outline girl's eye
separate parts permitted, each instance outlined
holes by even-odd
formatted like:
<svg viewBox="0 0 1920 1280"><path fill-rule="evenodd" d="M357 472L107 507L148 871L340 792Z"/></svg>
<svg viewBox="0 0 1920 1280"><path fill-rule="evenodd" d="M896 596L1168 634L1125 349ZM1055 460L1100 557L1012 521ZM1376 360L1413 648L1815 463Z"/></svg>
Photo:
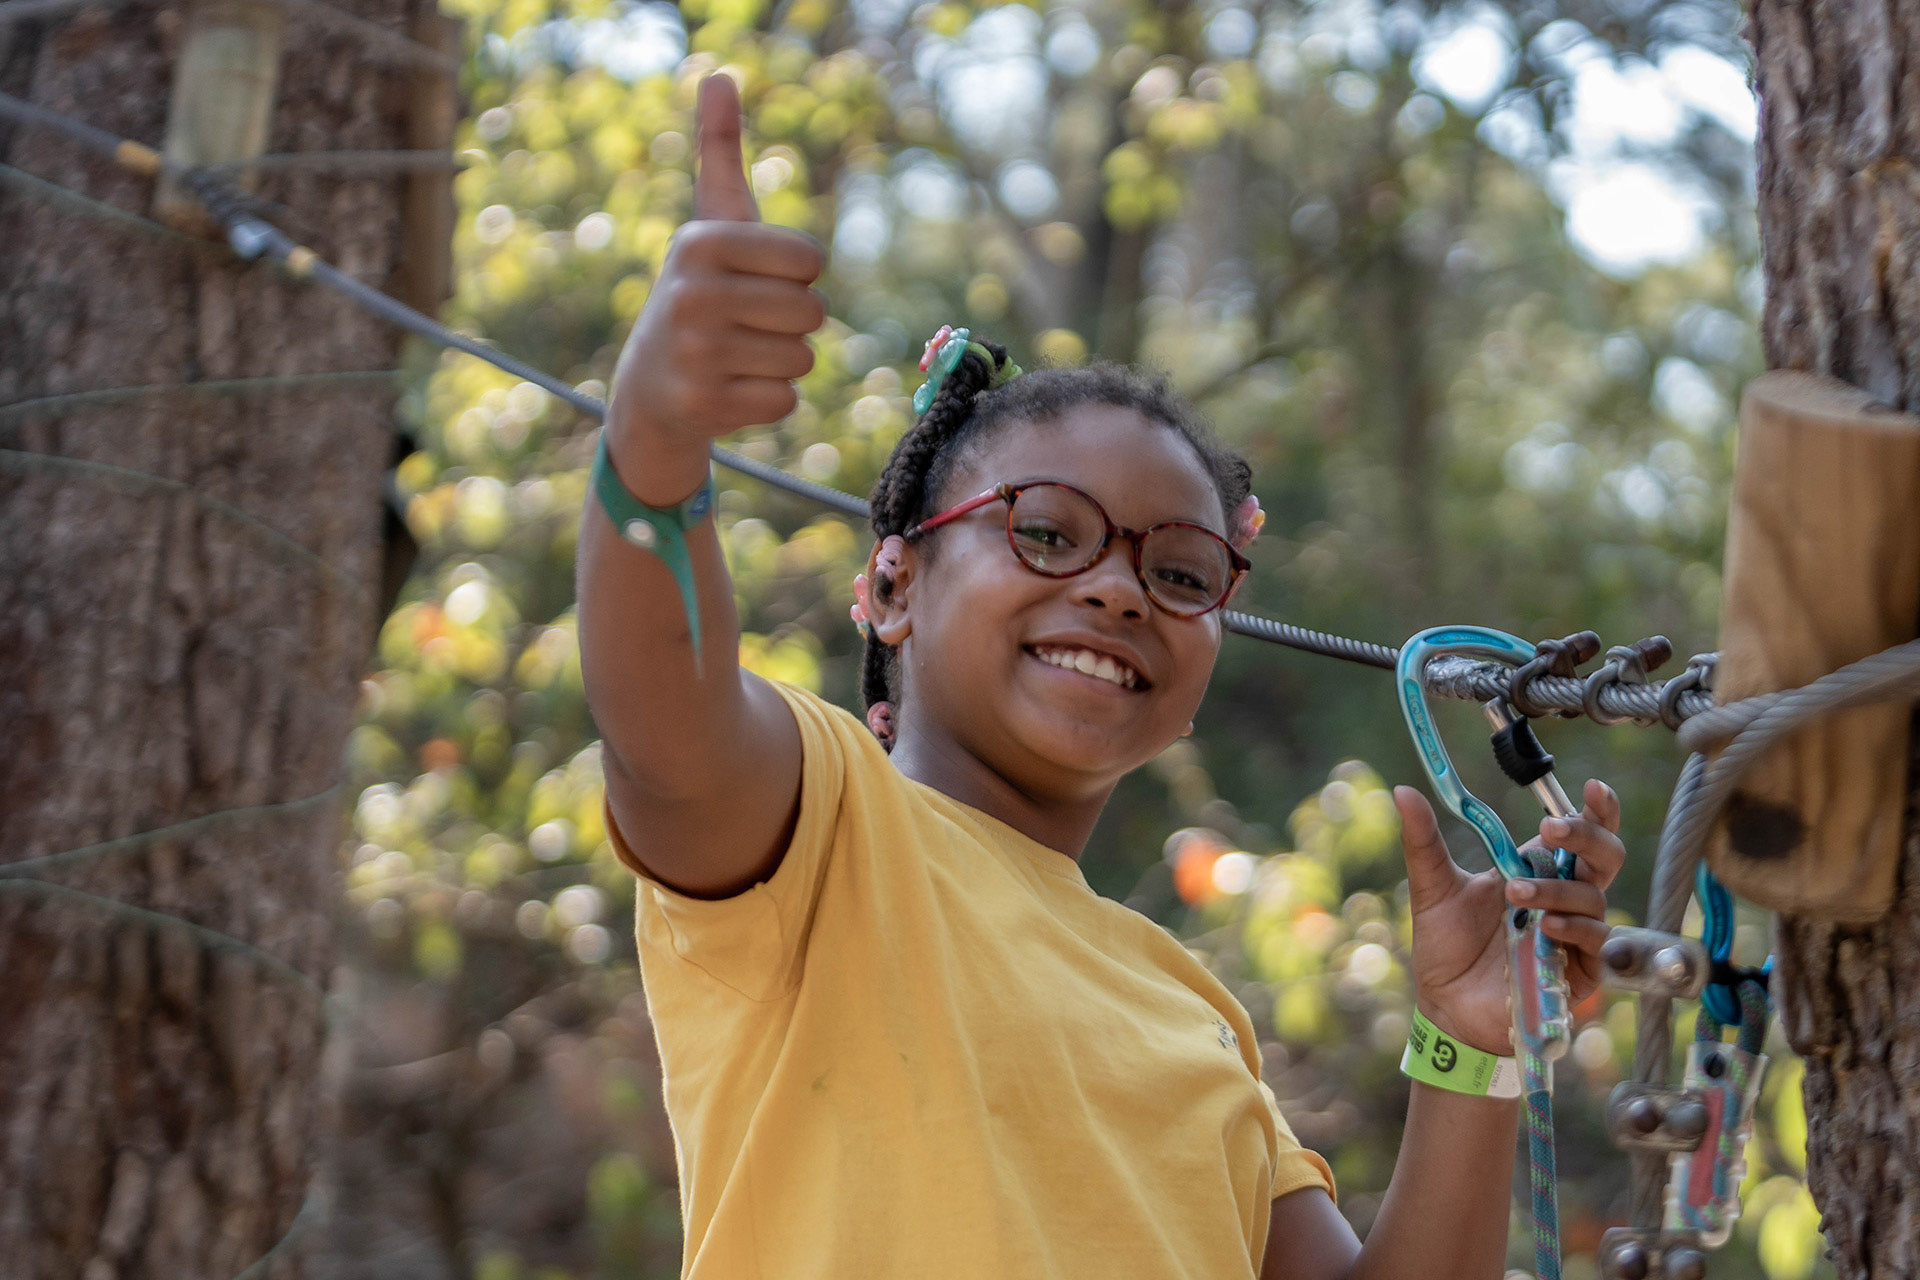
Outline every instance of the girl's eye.
<svg viewBox="0 0 1920 1280"><path fill-rule="evenodd" d="M1214 589L1214 585L1204 570L1175 565L1161 565L1155 567L1154 572L1156 578L1166 585L1197 594L1206 594Z"/></svg>
<svg viewBox="0 0 1920 1280"><path fill-rule="evenodd" d="M1073 545L1072 538L1067 530L1042 522L1028 521L1015 527L1014 534L1022 542L1049 549L1062 549Z"/></svg>

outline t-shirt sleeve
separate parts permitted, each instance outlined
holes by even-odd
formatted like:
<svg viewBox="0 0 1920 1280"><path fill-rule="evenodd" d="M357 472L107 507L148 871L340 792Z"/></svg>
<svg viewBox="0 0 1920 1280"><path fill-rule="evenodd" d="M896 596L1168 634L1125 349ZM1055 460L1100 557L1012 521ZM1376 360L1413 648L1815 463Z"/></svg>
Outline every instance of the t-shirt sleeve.
<svg viewBox="0 0 1920 1280"><path fill-rule="evenodd" d="M643 962L686 964L747 999L763 1001L779 998L797 982L813 915L840 821L848 770L848 752L859 748L840 720L855 724L851 716L803 690L775 682L794 713L803 746L799 807L794 834L772 876L727 899L701 899L688 896L657 881L645 871L615 824L610 805L605 808L606 831L618 857L639 879L636 903L636 934Z"/></svg>
<svg viewBox="0 0 1920 1280"><path fill-rule="evenodd" d="M1258 1086L1273 1118L1277 1137L1277 1153L1270 1197L1275 1199L1292 1192L1314 1187L1322 1188L1332 1197L1337 1197L1331 1168L1320 1154L1300 1144L1283 1114L1271 1089L1262 1080Z"/></svg>

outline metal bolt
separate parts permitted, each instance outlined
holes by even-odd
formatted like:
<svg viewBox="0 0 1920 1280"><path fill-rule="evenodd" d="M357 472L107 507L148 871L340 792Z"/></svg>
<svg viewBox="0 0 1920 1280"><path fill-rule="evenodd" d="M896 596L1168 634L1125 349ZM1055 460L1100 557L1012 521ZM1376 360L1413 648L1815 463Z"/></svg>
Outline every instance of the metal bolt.
<svg viewBox="0 0 1920 1280"><path fill-rule="evenodd" d="M1646 1280L1650 1269L1650 1260L1644 1247L1636 1241L1627 1241L1614 1249L1608 1260L1610 1277L1614 1280Z"/></svg>
<svg viewBox="0 0 1920 1280"><path fill-rule="evenodd" d="M1669 945L1656 950L1651 959L1651 969L1654 976L1664 983L1674 986L1680 986L1686 983L1692 972L1692 959L1683 947Z"/></svg>
<svg viewBox="0 0 1920 1280"><path fill-rule="evenodd" d="M1668 1250L1663 1263L1664 1280L1703 1280L1706 1272L1706 1259L1702 1252L1689 1246Z"/></svg>
<svg viewBox="0 0 1920 1280"><path fill-rule="evenodd" d="M1592 631L1581 631L1564 638L1562 642L1567 646L1571 654L1571 665L1575 666L1583 664L1599 654L1602 646L1602 641L1598 634Z"/></svg>
<svg viewBox="0 0 1920 1280"><path fill-rule="evenodd" d="M1664 1121L1666 1129L1676 1138L1688 1140L1697 1140L1705 1135L1710 1119L1707 1107L1700 1102L1687 1101L1676 1104L1667 1111Z"/></svg>
<svg viewBox="0 0 1920 1280"><path fill-rule="evenodd" d="M1653 1098L1642 1096L1629 1100L1623 1109L1623 1120L1627 1128L1640 1135L1652 1134L1660 1125L1662 1120L1661 1108Z"/></svg>
<svg viewBox="0 0 1920 1280"><path fill-rule="evenodd" d="M1613 972L1623 975L1633 974L1638 968L1641 956L1641 948L1632 938L1617 935L1608 938L1601 948L1601 959Z"/></svg>
<svg viewBox="0 0 1920 1280"><path fill-rule="evenodd" d="M658 536L657 530L647 521L640 519L635 519L628 522L625 528L626 538L635 545L644 549L651 549L655 546Z"/></svg>
<svg viewBox="0 0 1920 1280"><path fill-rule="evenodd" d="M1665 636L1655 635L1637 641L1629 647L1636 657L1642 671L1649 672L1656 670L1670 660L1673 654L1672 644Z"/></svg>

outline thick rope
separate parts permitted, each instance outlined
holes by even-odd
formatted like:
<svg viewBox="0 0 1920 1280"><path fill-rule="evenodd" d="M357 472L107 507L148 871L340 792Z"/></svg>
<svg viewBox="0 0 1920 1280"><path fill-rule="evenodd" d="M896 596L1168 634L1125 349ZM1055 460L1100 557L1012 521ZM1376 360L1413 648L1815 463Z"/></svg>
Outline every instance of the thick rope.
<svg viewBox="0 0 1920 1280"><path fill-rule="evenodd" d="M1808 723L1840 710L1883 701L1910 700L1920 696L1920 639L1872 655L1829 673L1801 688L1758 696L1711 709L1686 721L1678 735L1682 747L1696 754L1724 738L1726 745L1695 786L1676 792L1659 853L1657 882L1677 901L1651 903L1648 926L1673 931L1684 912L1687 888L1710 833L1744 775L1780 741Z"/></svg>
<svg viewBox="0 0 1920 1280"><path fill-rule="evenodd" d="M1841 710L1873 703L1920 698L1920 641L1913 641L1863 658L1799 688L1744 699L1691 716L1679 729L1679 743L1690 751L1667 814L1654 867L1645 927L1667 933L1679 933L1693 891L1694 877L1709 836L1744 776L1781 740L1812 721ZM1643 994L1638 1008L1634 1080L1663 1086L1671 1079L1671 1000ZM1634 1154L1630 1208L1636 1225L1658 1226L1661 1215L1667 1167L1664 1155ZM1723 740L1727 744L1710 767L1704 750Z"/></svg>

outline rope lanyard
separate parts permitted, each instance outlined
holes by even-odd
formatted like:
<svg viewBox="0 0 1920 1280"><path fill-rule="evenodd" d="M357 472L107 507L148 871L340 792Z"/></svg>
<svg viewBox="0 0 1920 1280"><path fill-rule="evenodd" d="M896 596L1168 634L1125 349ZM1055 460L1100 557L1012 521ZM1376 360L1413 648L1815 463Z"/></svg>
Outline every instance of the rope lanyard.
<svg viewBox="0 0 1920 1280"><path fill-rule="evenodd" d="M1561 1280L1561 1265L1552 1105L1552 1063L1566 1052L1572 1036L1564 950L1539 930L1537 912L1504 909L1514 1046L1521 1061L1526 1109L1530 1196L1536 1272L1539 1280ZM1520 668L1535 659L1538 647L1517 637L1488 628L1455 626L1429 629L1414 636L1402 647L1396 671L1396 688L1401 712L1430 785L1447 809L1475 830L1496 868L1509 879L1542 876L1572 877L1575 859L1567 850L1556 849L1536 861L1521 851L1494 810L1469 792L1452 764L1426 704L1426 665L1443 657L1464 656ZM1551 773L1551 757L1530 780L1551 814L1571 817L1574 811ZM1502 699L1494 699L1487 712L1511 744L1515 725L1525 723Z"/></svg>

